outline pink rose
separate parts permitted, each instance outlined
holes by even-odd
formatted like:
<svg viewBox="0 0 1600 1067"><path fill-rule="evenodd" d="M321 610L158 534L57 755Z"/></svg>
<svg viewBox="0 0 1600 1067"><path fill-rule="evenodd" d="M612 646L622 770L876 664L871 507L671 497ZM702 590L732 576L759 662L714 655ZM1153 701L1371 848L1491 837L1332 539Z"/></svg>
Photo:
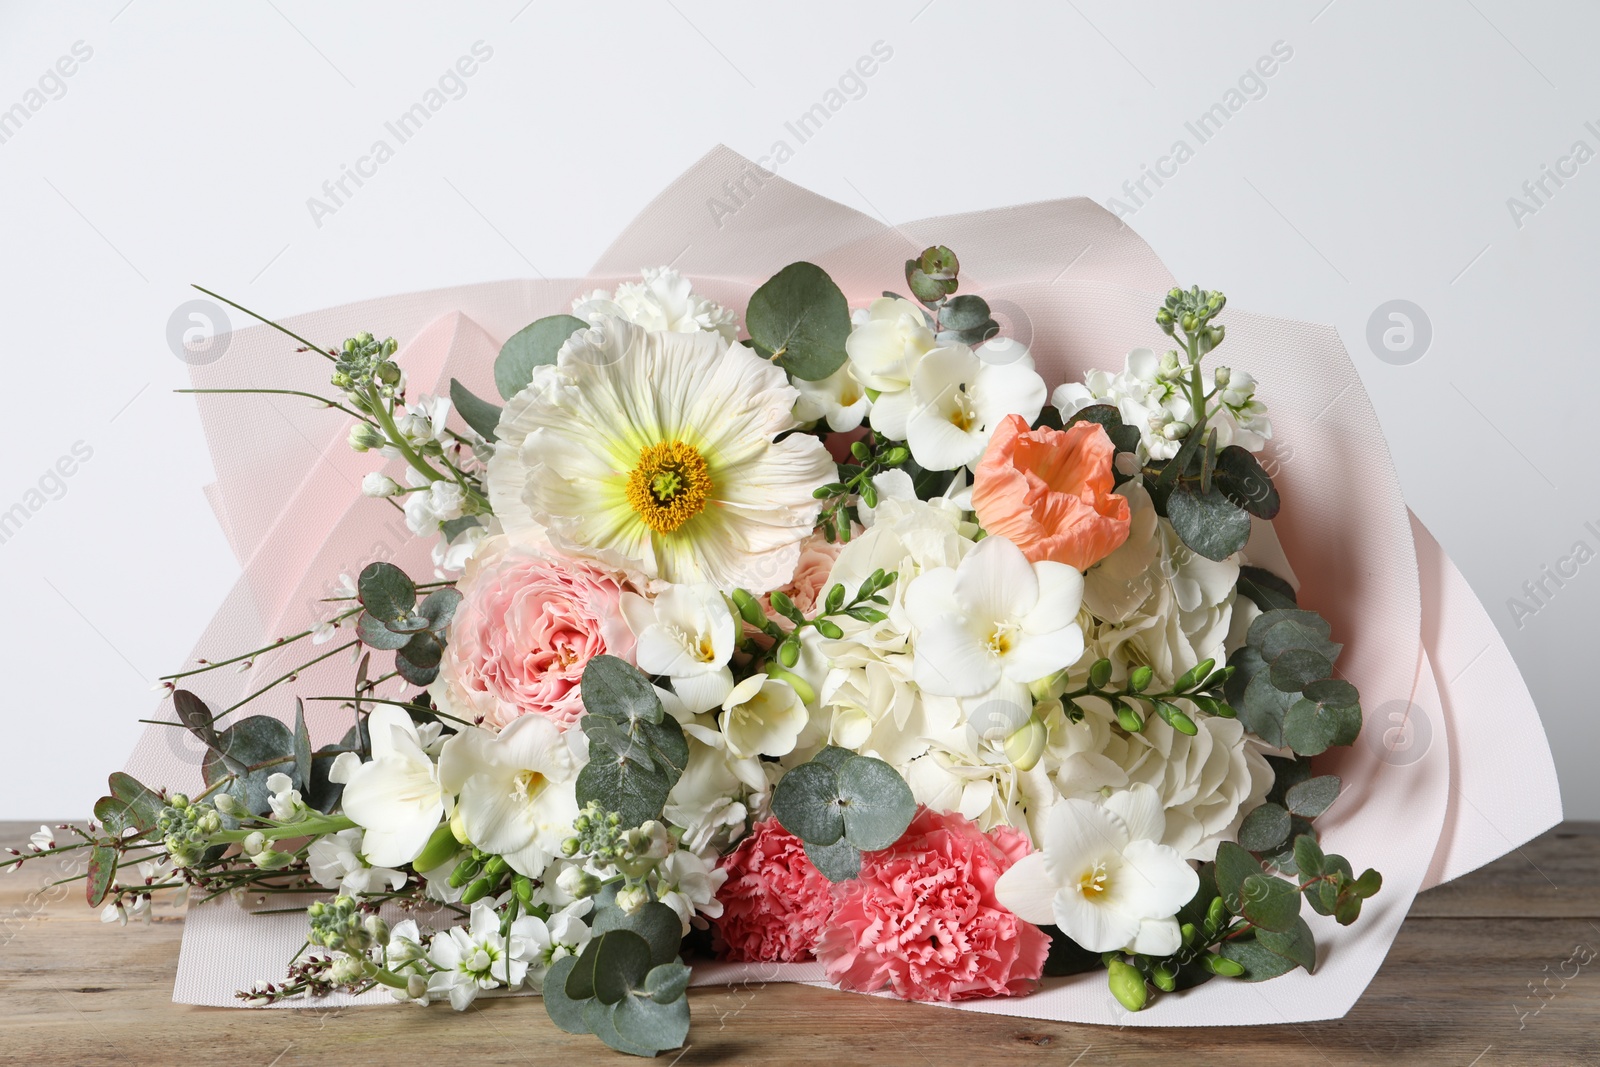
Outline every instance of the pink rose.
<svg viewBox="0 0 1600 1067"><path fill-rule="evenodd" d="M1007 827L998 827L986 835L962 815L922 808L894 847L864 855L859 878L836 887L836 911L814 952L826 964L828 977L843 988L868 992L887 987L902 999L947 1001L974 997L1016 995L1030 992L1041 975L1049 946L1049 936L1000 905L993 890L1000 875L1031 849L1023 835Z"/></svg>
<svg viewBox="0 0 1600 1067"><path fill-rule="evenodd" d="M772 818L762 822L718 865L728 876L716 895L724 910L715 923L720 954L726 959L744 962L795 962L813 959L813 949L834 909L830 882L810 863L801 841Z"/></svg>
<svg viewBox="0 0 1600 1067"><path fill-rule="evenodd" d="M589 563L544 555L497 540L484 543L456 587L464 597L451 624L439 676L429 689L443 711L495 730L526 714L544 715L565 729L584 713L578 685L585 665L595 655L610 654L632 662L634 639L618 610L623 586L610 574Z"/></svg>
<svg viewBox="0 0 1600 1067"><path fill-rule="evenodd" d="M819 607L825 595L834 562L843 547L842 543L830 543L821 534L813 533L801 545L799 557L793 577L781 590L790 597L800 611L809 617ZM770 593L759 598L771 618L779 621L782 617L769 606Z"/></svg>

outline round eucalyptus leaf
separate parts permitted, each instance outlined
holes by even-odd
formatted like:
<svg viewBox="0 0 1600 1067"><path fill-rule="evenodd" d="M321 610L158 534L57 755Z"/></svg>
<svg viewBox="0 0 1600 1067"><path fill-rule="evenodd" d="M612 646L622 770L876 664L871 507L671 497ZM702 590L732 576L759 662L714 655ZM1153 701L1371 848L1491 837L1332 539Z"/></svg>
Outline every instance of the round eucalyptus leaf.
<svg viewBox="0 0 1600 1067"><path fill-rule="evenodd" d="M394 565L384 562L373 562L361 572L357 582L358 597L364 608L376 618L386 623L410 617L415 604L416 592L414 584L404 572Z"/></svg>
<svg viewBox="0 0 1600 1067"><path fill-rule="evenodd" d="M842 763L837 772L837 782L843 821L843 835L850 844L864 851L873 851L890 847L905 831L916 811L916 803L912 792L898 772L885 762L874 758L857 756Z"/></svg>
<svg viewBox="0 0 1600 1067"><path fill-rule="evenodd" d="M773 792L772 811L783 827L808 844L831 845L840 839L845 829L845 821L840 809L840 788L838 776L832 768L817 762L809 762L789 770L779 781Z"/></svg>

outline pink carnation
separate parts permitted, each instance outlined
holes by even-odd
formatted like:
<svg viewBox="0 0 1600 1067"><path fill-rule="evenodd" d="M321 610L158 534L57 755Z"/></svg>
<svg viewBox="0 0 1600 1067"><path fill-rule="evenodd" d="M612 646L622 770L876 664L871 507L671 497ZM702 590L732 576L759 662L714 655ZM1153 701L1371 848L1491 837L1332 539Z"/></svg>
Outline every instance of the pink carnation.
<svg viewBox="0 0 1600 1067"><path fill-rule="evenodd" d="M724 857L719 865L729 875L716 895L724 910L716 925L721 954L727 959L744 962L796 962L811 959L816 942L834 909L830 883L807 858L802 842L772 818L759 823L735 850Z"/></svg>
<svg viewBox="0 0 1600 1067"><path fill-rule="evenodd" d="M496 730L522 715L543 715L564 728L575 723L584 711L578 686L585 666L595 655L608 654L632 661L634 640L618 609L623 588L613 576L586 562L548 556L495 541L484 543L457 586L464 597L452 622L439 676L430 690L445 712Z"/></svg>
<svg viewBox="0 0 1600 1067"><path fill-rule="evenodd" d="M965 817L922 808L898 843L888 849L864 855L859 878L838 887L836 911L816 949L816 957L826 964L828 977L843 988L868 992L887 987L903 999L944 1001L1030 992L1041 975L1050 942L1044 931L1018 918L995 899L995 884L1001 874L1032 849L1021 833L999 826L986 835Z"/></svg>

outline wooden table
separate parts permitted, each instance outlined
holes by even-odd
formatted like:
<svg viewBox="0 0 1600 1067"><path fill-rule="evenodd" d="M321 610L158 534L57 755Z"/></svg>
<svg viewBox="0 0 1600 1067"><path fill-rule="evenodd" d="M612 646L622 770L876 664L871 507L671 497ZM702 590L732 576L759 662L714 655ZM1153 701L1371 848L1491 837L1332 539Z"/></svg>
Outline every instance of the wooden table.
<svg viewBox="0 0 1600 1067"><path fill-rule="evenodd" d="M829 1064L1051 1064L1074 1067L1158 1061L1229 1065L1449 1064L1464 1067L1600 1063L1600 823L1568 823L1480 872L1419 896L1380 974L1351 1014L1335 1022L1222 1031L1122 1029L1040 1022L941 1009L793 985L693 990L689 1048L660 1057L663 1064ZM244 1011L174 1005L170 997L182 927L181 911L121 929L105 925L83 904L79 889L41 904L28 898L46 874L41 863L0 881L0 1062L23 1064L232 1064L241 1067L333 1064L628 1063L591 1039L563 1034L549 1022L537 1001L524 998L483 1001L460 1016L446 1006ZM0 822L0 841L17 845L37 826Z"/></svg>

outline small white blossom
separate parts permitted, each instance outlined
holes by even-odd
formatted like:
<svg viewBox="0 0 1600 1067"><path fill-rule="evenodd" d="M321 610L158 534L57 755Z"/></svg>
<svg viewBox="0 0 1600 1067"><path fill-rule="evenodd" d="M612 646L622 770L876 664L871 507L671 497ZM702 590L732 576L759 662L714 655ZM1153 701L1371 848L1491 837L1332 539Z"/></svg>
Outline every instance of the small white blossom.
<svg viewBox="0 0 1600 1067"><path fill-rule="evenodd" d="M280 822L294 822L303 820L307 815L309 810L305 804L299 791L293 788L292 778L280 772L270 775L267 780L272 817Z"/></svg>
<svg viewBox="0 0 1600 1067"><path fill-rule="evenodd" d="M46 825L41 825L39 830L31 835L29 841L33 850L41 852L55 847L55 841L53 831Z"/></svg>
<svg viewBox="0 0 1600 1067"><path fill-rule="evenodd" d="M676 912L681 920L683 932L686 936L696 914L714 918L721 917L723 907L716 894L728 877L727 871L717 867L697 854L680 848L672 853L661 863L656 872L658 899Z"/></svg>
<svg viewBox="0 0 1600 1067"><path fill-rule="evenodd" d="M359 828L352 828L318 838L308 847L307 860L312 877L328 889L336 888L353 898L402 889L408 878L403 872L390 868L372 866L363 859L359 851L363 833Z"/></svg>
<svg viewBox="0 0 1600 1067"><path fill-rule="evenodd" d="M361 491L366 497L380 498L392 496L401 490L399 484L389 477L377 471L366 473L361 484Z"/></svg>

